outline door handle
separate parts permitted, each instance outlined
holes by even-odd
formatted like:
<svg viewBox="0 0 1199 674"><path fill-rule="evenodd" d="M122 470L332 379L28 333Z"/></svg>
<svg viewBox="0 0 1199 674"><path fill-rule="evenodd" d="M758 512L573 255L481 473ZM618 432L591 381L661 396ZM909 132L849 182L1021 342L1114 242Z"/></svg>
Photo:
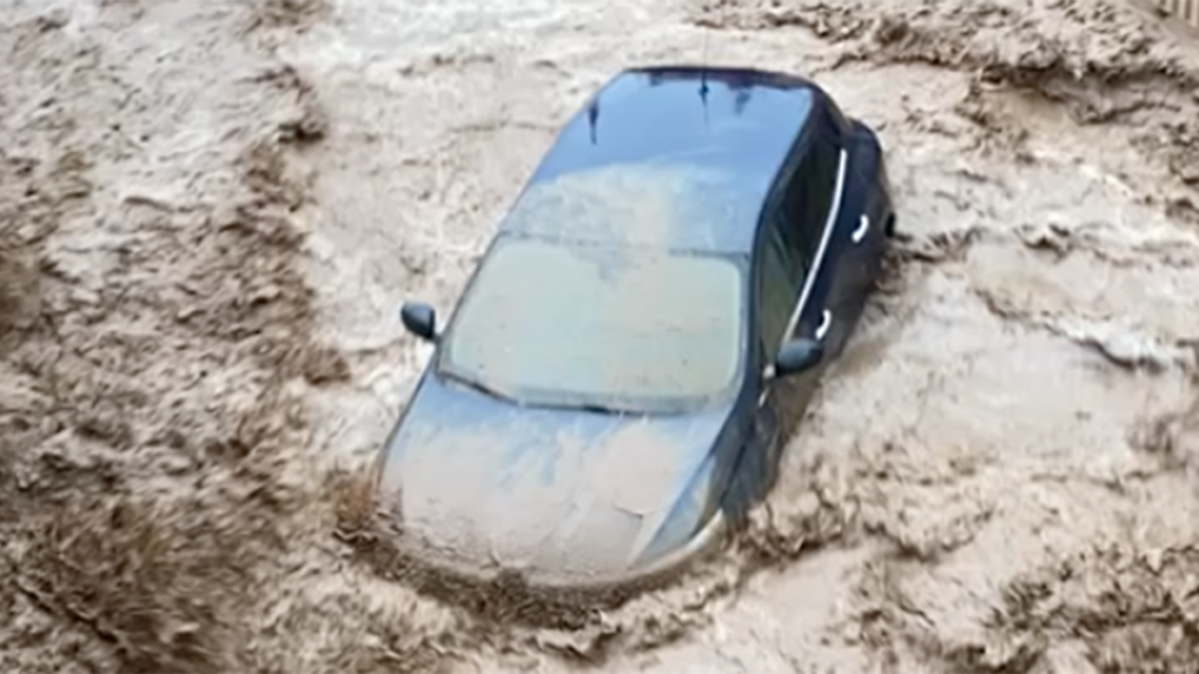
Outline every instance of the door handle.
<svg viewBox="0 0 1199 674"><path fill-rule="evenodd" d="M854 244L858 244L863 241L869 229L870 221L868 214L861 214L858 227L852 232L851 237Z"/></svg>
<svg viewBox="0 0 1199 674"><path fill-rule="evenodd" d="M818 341L824 339L832 325L832 313L826 308L822 313L821 322L817 327L815 331L815 337Z"/></svg>

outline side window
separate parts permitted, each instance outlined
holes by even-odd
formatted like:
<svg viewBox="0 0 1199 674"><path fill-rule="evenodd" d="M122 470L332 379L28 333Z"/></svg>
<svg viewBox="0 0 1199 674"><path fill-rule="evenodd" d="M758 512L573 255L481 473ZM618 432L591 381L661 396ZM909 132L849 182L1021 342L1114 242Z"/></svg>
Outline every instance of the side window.
<svg viewBox="0 0 1199 674"><path fill-rule="evenodd" d="M839 165L839 153L833 143L822 137L814 137L812 143L806 150L786 189L783 208L789 225L786 230L788 243L800 252L807 266L811 263L816 253L832 203Z"/></svg>
<svg viewBox="0 0 1199 674"><path fill-rule="evenodd" d="M773 220L767 227L758 272L758 314L759 332L764 355L769 358L773 358L782 342L788 321L797 302L803 276L794 274L789 263L786 247L778 220Z"/></svg>

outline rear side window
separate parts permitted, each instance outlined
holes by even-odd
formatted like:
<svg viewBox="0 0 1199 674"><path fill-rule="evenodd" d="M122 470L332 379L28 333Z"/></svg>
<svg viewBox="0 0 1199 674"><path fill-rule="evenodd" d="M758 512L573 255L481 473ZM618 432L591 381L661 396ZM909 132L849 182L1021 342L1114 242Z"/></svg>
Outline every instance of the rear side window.
<svg viewBox="0 0 1199 674"><path fill-rule="evenodd" d="M783 210L787 223L784 234L790 247L800 252L806 266L810 266L816 253L832 205L840 159L838 151L834 143L824 137L816 136L812 140L785 188Z"/></svg>

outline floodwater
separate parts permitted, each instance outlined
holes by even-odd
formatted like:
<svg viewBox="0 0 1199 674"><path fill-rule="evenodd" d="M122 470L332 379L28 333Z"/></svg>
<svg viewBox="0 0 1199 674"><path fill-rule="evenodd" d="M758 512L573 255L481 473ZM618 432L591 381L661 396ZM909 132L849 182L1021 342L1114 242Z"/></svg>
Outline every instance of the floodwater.
<svg viewBox="0 0 1199 674"><path fill-rule="evenodd" d="M1199 382L1199 362L1199 50L1192 31L1139 8L1095 0L697 1L427 2L264 0L260 2L6 2L0 19L0 527L4 531L0 663L5 671L918 672L1199 672ZM412 297L448 312L494 226L560 125L595 87L622 66L681 61L752 65L810 74L882 136L897 200L900 233L884 281L843 360L832 368L786 451L779 485L732 547L671 587L610 607L513 606L514 598L404 573L356 480L396 418L429 352L401 331L396 307Z"/></svg>

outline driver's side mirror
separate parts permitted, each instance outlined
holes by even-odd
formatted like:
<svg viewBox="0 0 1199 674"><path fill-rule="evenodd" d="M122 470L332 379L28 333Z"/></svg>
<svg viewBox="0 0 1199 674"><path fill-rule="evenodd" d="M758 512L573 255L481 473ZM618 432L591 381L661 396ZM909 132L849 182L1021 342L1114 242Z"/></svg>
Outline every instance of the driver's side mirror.
<svg viewBox="0 0 1199 674"><path fill-rule="evenodd" d="M436 337L436 311L430 305L420 302L405 302L401 308L400 314L403 325L409 332L425 341L434 341Z"/></svg>
<svg viewBox="0 0 1199 674"><path fill-rule="evenodd" d="M823 347L819 341L810 339L795 339L787 341L783 344L776 358L774 365L774 377L780 378L798 374L814 367L820 363L824 357Z"/></svg>

